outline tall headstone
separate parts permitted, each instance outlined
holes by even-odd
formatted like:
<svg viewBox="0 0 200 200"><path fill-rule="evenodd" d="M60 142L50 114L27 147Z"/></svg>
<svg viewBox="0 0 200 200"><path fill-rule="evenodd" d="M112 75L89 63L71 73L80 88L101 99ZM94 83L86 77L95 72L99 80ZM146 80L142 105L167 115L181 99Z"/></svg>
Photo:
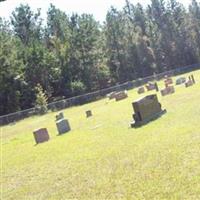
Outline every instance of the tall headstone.
<svg viewBox="0 0 200 200"><path fill-rule="evenodd" d="M194 77L193 73L191 76L191 79L194 85L196 83Z"/></svg>
<svg viewBox="0 0 200 200"><path fill-rule="evenodd" d="M137 127L143 125L152 120L155 119L166 112L166 110L162 110L161 105L158 100L157 95L153 94L154 95L149 95L134 102L132 104L134 111L133 117L134 121L131 123L131 127Z"/></svg>
<svg viewBox="0 0 200 200"><path fill-rule="evenodd" d="M49 136L48 132L46 128L41 128L39 129L34 131L33 133L36 143L36 144L45 142L49 140L50 139Z"/></svg>
<svg viewBox="0 0 200 200"><path fill-rule="evenodd" d="M56 123L57 128L59 135L69 132L71 130L69 122L67 119L59 119L61 120L57 120Z"/></svg>

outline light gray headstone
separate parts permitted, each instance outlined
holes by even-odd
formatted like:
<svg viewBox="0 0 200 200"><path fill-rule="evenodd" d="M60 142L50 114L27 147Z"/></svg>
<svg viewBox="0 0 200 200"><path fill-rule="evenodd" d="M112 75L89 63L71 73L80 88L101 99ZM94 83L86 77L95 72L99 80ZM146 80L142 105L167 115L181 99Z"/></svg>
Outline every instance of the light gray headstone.
<svg viewBox="0 0 200 200"><path fill-rule="evenodd" d="M57 120L56 123L57 128L59 135L62 134L69 132L71 130L69 122L67 119L59 119L61 120Z"/></svg>

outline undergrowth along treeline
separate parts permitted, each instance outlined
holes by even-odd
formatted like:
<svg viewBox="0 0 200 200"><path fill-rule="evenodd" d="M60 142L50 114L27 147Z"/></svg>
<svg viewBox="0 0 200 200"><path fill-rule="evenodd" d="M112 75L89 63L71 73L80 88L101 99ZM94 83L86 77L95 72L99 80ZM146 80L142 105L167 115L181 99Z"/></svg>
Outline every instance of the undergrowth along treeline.
<svg viewBox="0 0 200 200"><path fill-rule="evenodd" d="M48 10L46 24L42 22L39 9L35 14L28 5L21 5L13 11L10 21L6 21L0 17L0 42L1 46L0 53L0 115L29 108L36 104L37 88L38 84L40 84L48 98L48 103L64 97L70 97L99 89L123 82L173 69L178 66L183 66L200 62L200 4L196 0L192 0L188 9L175 0L152 0L150 5L145 8L140 4L134 5L126 0L124 7L119 10L111 7L107 14L105 22L101 24L95 20L93 16L88 14L84 14L80 15L76 14L68 15L51 4Z"/></svg>

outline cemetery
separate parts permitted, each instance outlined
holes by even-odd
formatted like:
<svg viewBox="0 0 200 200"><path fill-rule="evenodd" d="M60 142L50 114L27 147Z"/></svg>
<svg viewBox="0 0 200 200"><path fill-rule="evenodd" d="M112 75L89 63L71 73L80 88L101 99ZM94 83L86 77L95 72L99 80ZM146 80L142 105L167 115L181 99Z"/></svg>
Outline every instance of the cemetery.
<svg viewBox="0 0 200 200"><path fill-rule="evenodd" d="M199 154L200 144L200 137L199 133L200 125L200 69L180 76L166 78L156 82L151 82L128 91L113 92L103 99L80 106L76 106L57 112L50 112L46 115L30 117L13 124L0 127L1 133L0 139L3 153L2 186L4 193L2 199L18 199L22 200L49 199L57 200L62 198L69 199L119 199L127 193L126 199L152 199L152 193L157 194L156 199L200 199L200 158ZM169 194L169 190L174 192Z"/></svg>

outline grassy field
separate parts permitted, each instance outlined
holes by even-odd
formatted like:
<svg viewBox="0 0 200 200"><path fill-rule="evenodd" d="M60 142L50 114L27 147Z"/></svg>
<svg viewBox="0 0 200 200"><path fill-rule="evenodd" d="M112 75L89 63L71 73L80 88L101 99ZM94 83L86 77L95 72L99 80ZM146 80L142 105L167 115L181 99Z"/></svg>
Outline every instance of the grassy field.
<svg viewBox="0 0 200 200"><path fill-rule="evenodd" d="M120 102L110 101L105 99L92 103L64 110L64 114L69 120L72 128L71 132L62 136L57 136L57 132L55 124L55 117L56 113L50 113L44 116L29 118L12 125L1 127L2 176L1 180L2 190L2 200L49 200L72 199L114 199L128 199L132 200L153 199L200 200L200 71L194 72L197 84L192 87L188 88L181 86L176 87L176 93L172 95L164 97L158 96L163 108L167 108L167 113L160 118L138 129L133 129L129 128L130 123L133 111L131 103L139 97L135 90L129 91L129 98ZM47 127L51 138L50 141L42 144L36 145L32 134L33 130L41 127ZM86 119L85 112L87 109L91 109L94 115L92 118Z"/></svg>

